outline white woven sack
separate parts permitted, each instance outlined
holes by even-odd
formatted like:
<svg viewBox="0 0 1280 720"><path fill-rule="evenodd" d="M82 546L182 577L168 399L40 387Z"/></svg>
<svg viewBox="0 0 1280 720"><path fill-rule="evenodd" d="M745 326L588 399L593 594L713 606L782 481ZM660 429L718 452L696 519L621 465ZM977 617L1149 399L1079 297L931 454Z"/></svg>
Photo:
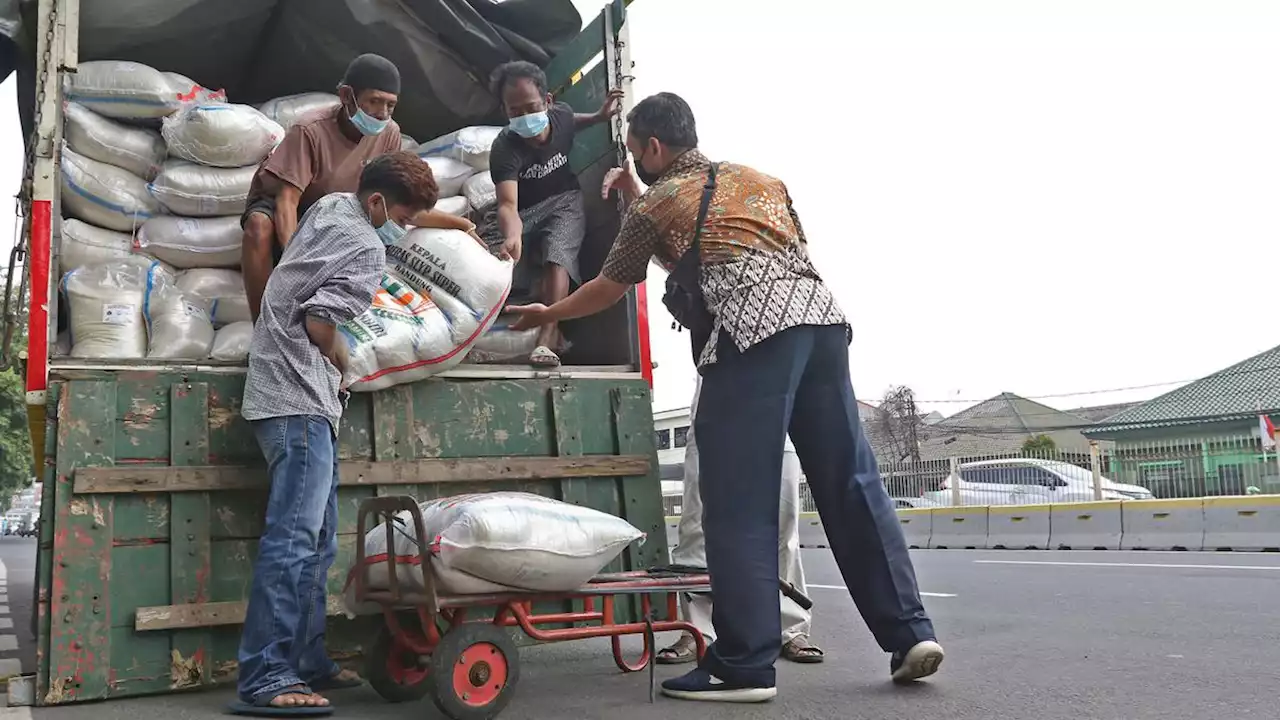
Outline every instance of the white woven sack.
<svg viewBox="0 0 1280 720"><path fill-rule="evenodd" d="M534 591L551 592L571 591L585 584L631 544L645 534L621 518L590 508L566 503L538 495L516 492L496 492L456 496L420 504L428 537L434 539L431 551L446 567L500 585Z"/></svg>
<svg viewBox="0 0 1280 720"><path fill-rule="evenodd" d="M64 275L61 288L67 297L70 311L71 356L86 358L131 359L146 357L147 349L146 319L144 312L149 290L161 271L153 262L150 266L123 260L84 267Z"/></svg>
<svg viewBox="0 0 1280 720"><path fill-rule="evenodd" d="M148 193L146 181L124 169L91 159L77 153L64 144L60 164L61 202L64 215L82 220L95 226L125 232L132 232L149 219L163 213L163 207Z"/></svg>
<svg viewBox="0 0 1280 720"><path fill-rule="evenodd" d="M490 172L486 170L478 173L467 179L463 186L463 193L467 198L472 207L478 210L483 210L496 203L496 188Z"/></svg>
<svg viewBox="0 0 1280 720"><path fill-rule="evenodd" d="M435 205L435 209L448 214L463 217L467 216L471 211L471 206L467 198L460 194L459 196L440 198Z"/></svg>
<svg viewBox="0 0 1280 720"><path fill-rule="evenodd" d="M161 118L173 114L182 106L182 102L169 77L148 65L129 61L89 61L79 63L75 72L70 74L71 82L67 98L105 116L127 120L139 120Z"/></svg>
<svg viewBox="0 0 1280 720"><path fill-rule="evenodd" d="M470 350L466 359L467 363L509 363L528 359L537 346L540 328L518 331L510 330L507 325L513 318L499 317L495 324L477 340Z"/></svg>
<svg viewBox="0 0 1280 720"><path fill-rule="evenodd" d="M232 168L256 165L266 158L284 136L284 129L252 106L231 104L193 104L185 106L178 112L165 118L161 132L171 155L204 165Z"/></svg>
<svg viewBox="0 0 1280 720"><path fill-rule="evenodd" d="M118 260L130 256L133 248L133 235L126 233L100 228L75 219L64 219L60 227L60 245L59 256L60 270L63 275L84 266Z"/></svg>
<svg viewBox="0 0 1280 720"><path fill-rule="evenodd" d="M417 152L421 157L446 157L466 163L476 170L489 170L491 146L503 128L492 126L470 126L419 145Z"/></svg>
<svg viewBox="0 0 1280 720"><path fill-rule="evenodd" d="M352 392L369 392L429 377L437 372L436 366L448 358L455 349L449 321L440 308L394 273L388 272L384 276L370 309L338 328L340 342L338 352L344 357L347 370L344 379Z"/></svg>
<svg viewBox="0 0 1280 720"><path fill-rule="evenodd" d="M144 223L138 234L138 248L179 269L200 268L232 268L240 265L243 233L237 216L209 218L187 218L167 215L153 218Z"/></svg>
<svg viewBox="0 0 1280 720"><path fill-rule="evenodd" d="M430 167L438 188L440 197L449 197L461 194L465 181L475 173L475 169L463 162L448 157L438 156L430 156L423 159Z"/></svg>
<svg viewBox="0 0 1280 720"><path fill-rule="evenodd" d="M226 361L237 361L241 362L247 359L251 345L254 329L253 322L234 322L221 328L216 331L212 350L210 354L213 360Z"/></svg>
<svg viewBox="0 0 1280 720"><path fill-rule="evenodd" d="M164 163L155 179L147 186L150 193L173 214L191 217L209 217L239 215L243 213L252 180L257 170L257 165L233 168L207 167L181 159L170 159Z"/></svg>
<svg viewBox="0 0 1280 720"><path fill-rule="evenodd" d="M252 318L244 285L242 274L235 270L219 268L196 268L183 271L178 275L176 285L189 300L198 303L205 309L215 327L220 327L237 322L250 322Z"/></svg>
<svg viewBox="0 0 1280 720"><path fill-rule="evenodd" d="M186 104L192 103L205 104L226 103L226 94L224 90L213 90L205 87L186 76L176 72L164 71L163 75L169 82L171 88L181 104Z"/></svg>
<svg viewBox="0 0 1280 720"><path fill-rule="evenodd" d="M64 135L69 146L74 151L86 157L124 169L148 181L156 176L167 154L167 148L159 133L150 129L129 126L102 116L76 103L67 102L64 109Z"/></svg>
<svg viewBox="0 0 1280 720"><path fill-rule="evenodd" d="M279 97L267 101L258 107L263 115L280 125L286 131L303 118L337 107L341 102L337 95L320 92L308 92Z"/></svg>
<svg viewBox="0 0 1280 720"><path fill-rule="evenodd" d="M401 150L406 151L413 151L417 149L419 144L415 139L408 135L402 133Z"/></svg>

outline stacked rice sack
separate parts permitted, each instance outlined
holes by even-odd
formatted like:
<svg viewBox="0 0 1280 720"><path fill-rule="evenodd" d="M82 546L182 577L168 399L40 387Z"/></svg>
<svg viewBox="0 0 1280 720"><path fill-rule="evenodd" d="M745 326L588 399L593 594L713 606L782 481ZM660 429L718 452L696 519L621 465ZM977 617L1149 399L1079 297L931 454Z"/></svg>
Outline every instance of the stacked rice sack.
<svg viewBox="0 0 1280 720"><path fill-rule="evenodd" d="M255 169L284 137L285 127L256 108L228 103L225 93L207 89L187 77L130 61L82 62L67 95L61 165L61 205L64 217L58 256L70 310L70 355L79 357L243 360L247 355L248 304L239 271L242 237L240 219ZM280 118L292 118L301 105L286 98L268 102Z"/></svg>

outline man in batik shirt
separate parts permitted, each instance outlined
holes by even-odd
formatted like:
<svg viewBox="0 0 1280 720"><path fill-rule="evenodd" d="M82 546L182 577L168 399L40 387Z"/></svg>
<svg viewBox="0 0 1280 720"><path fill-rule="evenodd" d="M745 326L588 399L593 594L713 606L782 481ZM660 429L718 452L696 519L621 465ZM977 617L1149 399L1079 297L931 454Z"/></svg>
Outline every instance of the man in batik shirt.
<svg viewBox="0 0 1280 720"><path fill-rule="evenodd" d="M934 674L944 655L920 599L913 567L894 507L878 475L875 458L861 429L849 371L850 328L833 296L809 260L804 234L783 182L740 164L717 164L716 189L701 236L700 290L713 320L709 341L695 351L703 385L694 430L698 439L707 563L714 597L713 624L718 636L694 671L663 683L663 694L680 699L737 702L763 702L776 696L774 664L781 649L778 555L780 482L786 433L790 433L849 592L881 648L891 654L890 669L894 682L909 682ZM670 271L691 245L711 162L697 150L696 122L688 105L677 96L665 92L640 102L629 114L627 143L639 178L651 187L628 208L621 230L600 275L559 303L509 308L525 316L513 327L531 327L597 313L618 302L633 285L645 280L648 262L654 258Z"/></svg>

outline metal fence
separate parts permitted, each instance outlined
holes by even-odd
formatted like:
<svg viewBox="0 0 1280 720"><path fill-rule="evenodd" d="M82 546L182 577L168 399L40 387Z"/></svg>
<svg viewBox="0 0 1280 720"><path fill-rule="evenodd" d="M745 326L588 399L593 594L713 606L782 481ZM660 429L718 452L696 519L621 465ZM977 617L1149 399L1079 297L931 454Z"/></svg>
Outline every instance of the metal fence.
<svg viewBox="0 0 1280 720"><path fill-rule="evenodd" d="M913 463L880 463L879 472L889 494L900 508L968 505L1050 504L1101 499L1134 500L1154 498L1190 498L1233 495L1280 494L1280 463L1274 450L1264 450L1258 436L1240 436L1176 439L1123 444L1099 443L1095 448L1063 449L1047 452L936 459ZM804 512L817 511L807 484L801 485L801 501ZM682 501L680 496L667 496L663 500L668 515L678 515Z"/></svg>

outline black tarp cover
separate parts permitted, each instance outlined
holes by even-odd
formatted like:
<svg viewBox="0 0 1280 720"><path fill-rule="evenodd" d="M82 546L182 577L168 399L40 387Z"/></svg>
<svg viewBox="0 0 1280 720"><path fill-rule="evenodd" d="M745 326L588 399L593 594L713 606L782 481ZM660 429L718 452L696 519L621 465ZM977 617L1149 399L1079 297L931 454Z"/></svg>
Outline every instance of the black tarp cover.
<svg viewBox="0 0 1280 720"><path fill-rule="evenodd" d="M231 102L256 104L273 97L307 91L333 91L348 62L359 53L378 52L396 63L402 74L402 93L395 117L405 132L423 141L467 125L500 122L496 102L487 89L487 76L497 64L521 58L543 65L579 33L583 23L571 0L240 0L80 0L80 61L126 59L185 75L208 87L225 89ZM0 32L13 39L0 45L0 71L6 77L16 69L20 75L19 99L25 132L29 133L34 48L35 0L0 0Z"/></svg>

